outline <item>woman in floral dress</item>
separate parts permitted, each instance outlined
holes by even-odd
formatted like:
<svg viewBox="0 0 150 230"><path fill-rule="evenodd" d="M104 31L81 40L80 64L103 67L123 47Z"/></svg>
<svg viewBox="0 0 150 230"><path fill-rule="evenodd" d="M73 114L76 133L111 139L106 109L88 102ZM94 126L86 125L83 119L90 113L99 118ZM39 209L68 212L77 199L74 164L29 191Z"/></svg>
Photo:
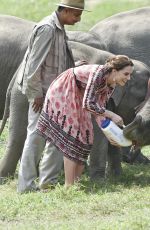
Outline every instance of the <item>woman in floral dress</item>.
<svg viewBox="0 0 150 230"><path fill-rule="evenodd" d="M48 145L53 143L57 148L63 152L64 156L65 186L67 187L73 184L81 175L84 168L84 164L91 150L93 142L93 127L91 118L91 114L93 114L100 127L100 121L107 117L113 120L116 124L123 125L123 121L120 116L110 111L106 110L106 103L113 92L116 85L124 86L126 82L130 79L130 76L133 70L133 62L126 56L122 55L118 55L108 59L104 65L84 65L69 69L60 75L53 81L48 90L46 96L42 112L37 127L37 132L45 138Z"/></svg>

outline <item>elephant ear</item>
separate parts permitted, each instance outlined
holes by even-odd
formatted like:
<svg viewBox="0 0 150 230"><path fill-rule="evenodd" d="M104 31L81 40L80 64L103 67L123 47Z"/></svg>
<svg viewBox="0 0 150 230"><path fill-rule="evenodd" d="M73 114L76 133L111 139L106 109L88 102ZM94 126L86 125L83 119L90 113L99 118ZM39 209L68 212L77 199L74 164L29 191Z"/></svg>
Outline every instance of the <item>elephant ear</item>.
<svg viewBox="0 0 150 230"><path fill-rule="evenodd" d="M115 106L118 106L120 103L125 93L125 87L117 86L114 91L111 97L113 100L115 104Z"/></svg>

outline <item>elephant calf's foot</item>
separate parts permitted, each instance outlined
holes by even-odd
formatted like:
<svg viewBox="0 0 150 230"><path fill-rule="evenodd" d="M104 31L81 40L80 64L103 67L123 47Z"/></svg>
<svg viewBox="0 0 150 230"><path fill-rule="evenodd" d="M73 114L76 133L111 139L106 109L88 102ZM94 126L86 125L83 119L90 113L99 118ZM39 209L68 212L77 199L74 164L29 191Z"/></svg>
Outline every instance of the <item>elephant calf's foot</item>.
<svg viewBox="0 0 150 230"><path fill-rule="evenodd" d="M114 168L116 169L112 168L107 168L106 172L106 176L109 177L117 177L121 176L123 171L122 172L122 168Z"/></svg>
<svg viewBox="0 0 150 230"><path fill-rule="evenodd" d="M90 175L90 180L93 181L104 181L106 177L105 173L105 169L96 169L98 170L93 170L95 171L91 170Z"/></svg>

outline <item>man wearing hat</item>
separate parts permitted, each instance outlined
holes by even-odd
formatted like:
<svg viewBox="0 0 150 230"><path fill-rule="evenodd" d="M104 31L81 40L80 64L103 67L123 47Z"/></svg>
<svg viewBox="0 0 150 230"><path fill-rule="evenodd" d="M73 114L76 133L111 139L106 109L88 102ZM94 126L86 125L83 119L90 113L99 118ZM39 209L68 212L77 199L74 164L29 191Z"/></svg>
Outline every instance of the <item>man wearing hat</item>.
<svg viewBox="0 0 150 230"><path fill-rule="evenodd" d="M62 0L58 5L57 10L38 23L33 30L25 56L17 72L18 85L23 94L27 96L29 103L28 120L27 135L23 151L19 170L18 185L18 192L26 192L38 189L36 188L35 180L38 175L38 168L42 153L45 146L45 140L36 134L36 126L42 107L47 90L52 81L63 71L74 66L74 62L72 54L67 42L67 37L65 32L64 25L73 25L80 21L82 13L84 9L84 0ZM53 144L46 160L42 162L40 173L40 186L43 187L48 184L53 184L57 182L58 173L60 172L63 162L63 157Z"/></svg>

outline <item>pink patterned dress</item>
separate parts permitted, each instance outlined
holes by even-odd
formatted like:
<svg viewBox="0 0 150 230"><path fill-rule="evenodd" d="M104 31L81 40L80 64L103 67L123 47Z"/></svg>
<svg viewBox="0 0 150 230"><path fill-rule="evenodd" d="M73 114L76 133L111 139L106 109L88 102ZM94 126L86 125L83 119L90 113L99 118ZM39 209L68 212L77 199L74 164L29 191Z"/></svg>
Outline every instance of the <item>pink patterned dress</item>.
<svg viewBox="0 0 150 230"><path fill-rule="evenodd" d="M37 128L37 132L41 135L45 137L47 141L52 141L54 145L58 147L64 154L68 158L79 163L84 163L87 159L92 147L94 134L93 131L93 127L91 119L91 114L101 117L105 111L105 106L114 89L107 86L106 80L106 76L107 70L106 66L94 65L85 65L73 68L67 70L60 75L53 81L48 90L46 96L42 112L39 119Z"/></svg>

